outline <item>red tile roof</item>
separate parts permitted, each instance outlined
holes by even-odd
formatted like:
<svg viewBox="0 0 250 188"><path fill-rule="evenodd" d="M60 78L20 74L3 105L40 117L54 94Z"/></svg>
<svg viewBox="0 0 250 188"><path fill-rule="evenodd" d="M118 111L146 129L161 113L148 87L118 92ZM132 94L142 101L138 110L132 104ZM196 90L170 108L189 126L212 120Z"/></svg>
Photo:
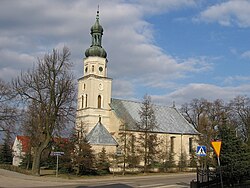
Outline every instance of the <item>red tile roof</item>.
<svg viewBox="0 0 250 188"><path fill-rule="evenodd" d="M22 146L22 152L26 152L25 153L29 151L30 147L30 137L26 136L17 136L17 139L21 142Z"/></svg>
<svg viewBox="0 0 250 188"><path fill-rule="evenodd" d="M19 140L21 142L22 146L22 152L26 152L25 153L29 152L30 146L30 137L28 136L17 136L17 140ZM54 139L53 137L53 142L57 145L61 147L64 147L66 143L67 145L69 141L69 140L70 139L66 138L55 137Z"/></svg>

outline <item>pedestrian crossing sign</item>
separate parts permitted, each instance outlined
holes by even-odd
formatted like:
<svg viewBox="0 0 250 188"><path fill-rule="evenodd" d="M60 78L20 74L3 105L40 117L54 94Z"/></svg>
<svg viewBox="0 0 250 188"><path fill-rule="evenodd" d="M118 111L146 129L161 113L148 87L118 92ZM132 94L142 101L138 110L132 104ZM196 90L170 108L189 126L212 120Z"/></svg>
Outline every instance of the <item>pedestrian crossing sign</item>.
<svg viewBox="0 0 250 188"><path fill-rule="evenodd" d="M206 146L197 146L196 153L197 156L206 156Z"/></svg>

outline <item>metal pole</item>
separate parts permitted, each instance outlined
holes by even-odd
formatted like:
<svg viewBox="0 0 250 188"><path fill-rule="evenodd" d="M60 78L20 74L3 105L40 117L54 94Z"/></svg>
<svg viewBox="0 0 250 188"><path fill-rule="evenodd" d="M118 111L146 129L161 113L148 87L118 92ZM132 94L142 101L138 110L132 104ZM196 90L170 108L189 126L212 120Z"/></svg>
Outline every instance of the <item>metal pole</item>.
<svg viewBox="0 0 250 188"><path fill-rule="evenodd" d="M217 158L218 160L218 164L220 172L220 178L221 184L221 188L223 188L223 184L222 175L220 163L219 156Z"/></svg>
<svg viewBox="0 0 250 188"><path fill-rule="evenodd" d="M59 159L59 155L57 155L57 160L56 173L56 177L58 177L58 167Z"/></svg>

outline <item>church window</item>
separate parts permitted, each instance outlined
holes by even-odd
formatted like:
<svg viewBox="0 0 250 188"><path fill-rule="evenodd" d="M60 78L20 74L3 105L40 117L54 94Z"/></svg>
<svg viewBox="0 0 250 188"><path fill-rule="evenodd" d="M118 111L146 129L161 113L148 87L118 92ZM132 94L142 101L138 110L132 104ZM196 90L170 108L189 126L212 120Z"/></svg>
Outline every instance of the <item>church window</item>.
<svg viewBox="0 0 250 188"><path fill-rule="evenodd" d="M81 108L84 108L84 96L82 94L81 101Z"/></svg>
<svg viewBox="0 0 250 188"><path fill-rule="evenodd" d="M173 153L174 153L174 139L177 138L173 136L169 139L171 139L170 142L170 152Z"/></svg>
<svg viewBox="0 0 250 188"><path fill-rule="evenodd" d="M101 97L102 96L98 95L98 108L101 108Z"/></svg>
<svg viewBox="0 0 250 188"><path fill-rule="evenodd" d="M132 135L131 138L131 146L130 150L131 148L131 153L134 154L135 154L136 150L135 152L136 149L135 148L136 139L135 135Z"/></svg>
<svg viewBox="0 0 250 188"><path fill-rule="evenodd" d="M94 65L92 65L92 72L94 72Z"/></svg>
<svg viewBox="0 0 250 188"><path fill-rule="evenodd" d="M83 86L83 90L87 89L86 88L86 84L84 82Z"/></svg>
<svg viewBox="0 0 250 188"><path fill-rule="evenodd" d="M86 65L85 72L86 74L88 70L88 67Z"/></svg>
<svg viewBox="0 0 250 188"><path fill-rule="evenodd" d="M189 153L191 154L193 151L193 138L189 138Z"/></svg>
<svg viewBox="0 0 250 188"><path fill-rule="evenodd" d="M87 103L88 99L87 97L88 97L86 93L85 98L85 107L87 107Z"/></svg>

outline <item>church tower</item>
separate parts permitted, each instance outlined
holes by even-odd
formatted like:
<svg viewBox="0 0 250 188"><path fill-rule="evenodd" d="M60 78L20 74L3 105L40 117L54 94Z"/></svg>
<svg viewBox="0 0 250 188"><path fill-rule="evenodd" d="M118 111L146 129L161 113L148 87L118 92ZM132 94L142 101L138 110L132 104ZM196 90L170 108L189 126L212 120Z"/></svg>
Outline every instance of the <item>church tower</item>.
<svg viewBox="0 0 250 188"><path fill-rule="evenodd" d="M107 77L107 54L105 50L102 46L102 42L103 28L99 22L99 11L97 11L96 20L94 24L91 28L92 43L90 47L85 51L85 57L83 61L83 68L84 76L78 80L78 93L77 108L76 121L77 127L84 127L88 134L98 121L100 120L106 127L109 131L110 119L110 115L111 89L112 79Z"/></svg>

